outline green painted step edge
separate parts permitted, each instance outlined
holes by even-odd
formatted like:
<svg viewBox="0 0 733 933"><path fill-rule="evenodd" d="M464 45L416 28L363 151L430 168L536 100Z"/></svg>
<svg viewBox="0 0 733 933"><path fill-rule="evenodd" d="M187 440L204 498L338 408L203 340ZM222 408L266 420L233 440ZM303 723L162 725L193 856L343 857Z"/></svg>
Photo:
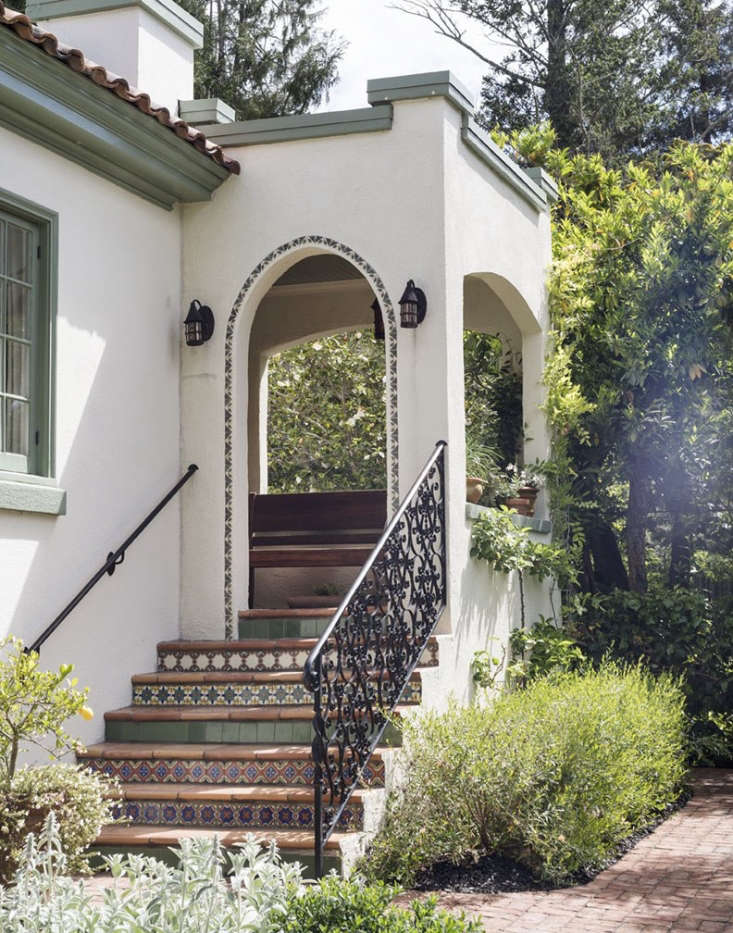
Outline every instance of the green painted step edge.
<svg viewBox="0 0 733 933"><path fill-rule="evenodd" d="M145 846L94 846L90 851L90 865L95 872L104 869L103 856L110 856L116 854L142 855L155 858L171 867L177 867L179 863L176 853L177 847ZM290 850L282 850L280 853L284 862L290 862L299 861L304 867L304 878L315 878L315 864L313 855ZM341 873L341 857L327 852L324 857L324 873L334 870L339 874Z"/></svg>
<svg viewBox="0 0 733 933"><path fill-rule="evenodd" d="M331 621L330 615L325 617L297 618L288 617L262 619L240 618L238 625L239 638L244 639L309 638L319 638Z"/></svg>
<svg viewBox="0 0 733 933"><path fill-rule="evenodd" d="M139 742L225 744L265 744L279 743L311 745L313 735L311 721L285 720L275 720L239 722L227 721L128 721L112 720L106 722L106 742ZM401 732L389 722L380 741L381 745L400 746L402 742Z"/></svg>

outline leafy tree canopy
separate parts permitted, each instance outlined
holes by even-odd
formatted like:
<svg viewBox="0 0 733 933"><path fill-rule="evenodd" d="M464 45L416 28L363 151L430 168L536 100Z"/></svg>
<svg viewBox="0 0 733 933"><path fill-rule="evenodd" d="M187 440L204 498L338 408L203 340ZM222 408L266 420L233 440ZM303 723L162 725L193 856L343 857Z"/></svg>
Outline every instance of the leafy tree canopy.
<svg viewBox="0 0 733 933"><path fill-rule="evenodd" d="M385 351L383 343L375 341L370 331L358 331L323 338L296 346L271 358L269 364L268 451L270 492L300 492L357 489L386 489Z"/></svg>
<svg viewBox="0 0 733 933"><path fill-rule="evenodd" d="M558 146L587 154L598 152L607 157L649 151L678 137L698 141L716 141L729 135L733 119L733 19L729 0L651 0L643 5L634 0L529 0L399 0L396 7L430 22L438 32L470 49L488 65L483 87L481 116L487 124L511 131L549 120L556 131ZM467 34L461 17L467 17L483 28L486 42L474 42Z"/></svg>

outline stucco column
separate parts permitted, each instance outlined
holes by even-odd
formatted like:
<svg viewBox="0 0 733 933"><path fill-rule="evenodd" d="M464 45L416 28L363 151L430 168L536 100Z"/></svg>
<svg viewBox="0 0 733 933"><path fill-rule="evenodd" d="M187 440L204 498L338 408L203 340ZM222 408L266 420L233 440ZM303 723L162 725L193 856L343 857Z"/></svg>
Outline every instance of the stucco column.
<svg viewBox="0 0 733 933"><path fill-rule="evenodd" d="M457 605L461 568L465 562L465 422L463 389L462 276L446 269L445 259L426 266L425 278L415 282L427 292L428 309L425 321L414 330L400 329L398 341L400 463L400 490L403 497L438 440L446 440L446 511L448 556L448 610L441 619L440 630L449 631L451 627L452 607Z"/></svg>

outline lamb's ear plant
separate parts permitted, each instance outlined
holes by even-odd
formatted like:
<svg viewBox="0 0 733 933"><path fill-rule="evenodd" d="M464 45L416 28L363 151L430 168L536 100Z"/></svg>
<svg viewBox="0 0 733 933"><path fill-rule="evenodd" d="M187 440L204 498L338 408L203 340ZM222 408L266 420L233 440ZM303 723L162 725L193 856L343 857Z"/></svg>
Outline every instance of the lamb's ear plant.
<svg viewBox="0 0 733 933"><path fill-rule="evenodd" d="M68 867L54 814L50 814L40 834L28 837L14 881L8 888L0 887L0 930L4 933L190 933L275 933L282 929L282 918L289 905L302 891L301 865L283 862L274 847L264 851L252 836L234 852L226 853L217 840L183 840L178 867L171 867L150 856L112 856L105 862L116 883L105 891L103 901L93 897L81 883L65 875Z"/></svg>
<svg viewBox="0 0 733 933"><path fill-rule="evenodd" d="M49 741L56 755L79 748L79 742L65 731L64 724L75 714L90 718L92 713L87 704L88 690L76 689L76 679L70 678L73 668L70 664L61 665L57 671L46 671L39 669L39 655L34 652L25 652L21 641L13 636L0 641L0 791L8 792L17 767L19 751L24 744L36 745L46 750Z"/></svg>

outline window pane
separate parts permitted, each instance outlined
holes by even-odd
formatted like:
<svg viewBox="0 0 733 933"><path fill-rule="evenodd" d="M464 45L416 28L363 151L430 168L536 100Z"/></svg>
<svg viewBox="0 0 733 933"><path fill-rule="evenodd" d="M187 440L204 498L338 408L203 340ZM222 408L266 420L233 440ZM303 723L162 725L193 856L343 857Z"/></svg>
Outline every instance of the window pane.
<svg viewBox="0 0 733 933"><path fill-rule="evenodd" d="M5 245L6 229L6 224L4 220L0 219L0 275L5 274L5 257L6 249Z"/></svg>
<svg viewBox="0 0 733 933"><path fill-rule="evenodd" d="M30 346L10 340L5 340L6 348L4 382L3 391L10 394L22 396L27 399L30 393Z"/></svg>
<svg viewBox="0 0 733 933"><path fill-rule="evenodd" d="M7 452L15 453L27 456L29 443L29 404L21 401L6 399L4 403L4 418L3 449Z"/></svg>
<svg viewBox="0 0 733 933"><path fill-rule="evenodd" d="M8 222L7 227L7 247L6 254L7 258L6 275L27 282L31 282L31 237L29 232Z"/></svg>
<svg viewBox="0 0 733 933"><path fill-rule="evenodd" d="M30 335L30 322L31 288L27 286L11 283L7 284L7 308L6 333L12 336L29 339Z"/></svg>

